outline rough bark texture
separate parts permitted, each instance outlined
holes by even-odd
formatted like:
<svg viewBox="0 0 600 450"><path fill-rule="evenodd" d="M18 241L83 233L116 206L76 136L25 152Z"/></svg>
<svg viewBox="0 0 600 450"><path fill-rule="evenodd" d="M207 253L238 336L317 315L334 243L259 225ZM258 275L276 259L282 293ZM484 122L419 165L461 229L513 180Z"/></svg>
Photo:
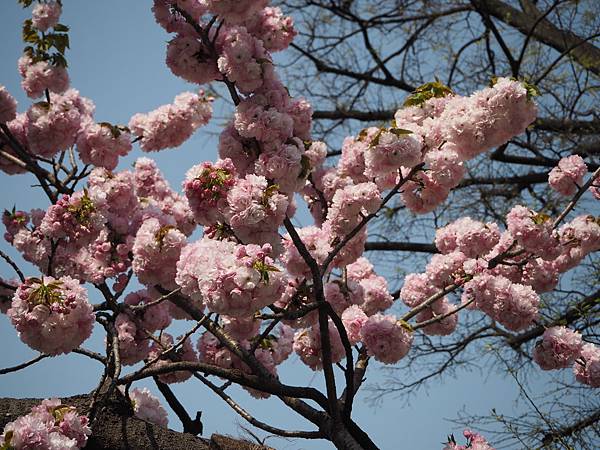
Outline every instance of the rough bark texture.
<svg viewBox="0 0 600 450"><path fill-rule="evenodd" d="M175 449L196 450L274 450L267 447L228 437L214 434L208 439L197 437L187 433L181 433L154 425L131 416L131 410L124 403L116 398L109 401L95 422L86 449L91 450L171 450ZM14 420L18 417L29 413L32 407L40 403L42 399L24 399L0 398L0 431L9 422ZM61 402L66 405L75 406L80 413L85 413L88 409L91 398L87 395L64 398Z"/></svg>

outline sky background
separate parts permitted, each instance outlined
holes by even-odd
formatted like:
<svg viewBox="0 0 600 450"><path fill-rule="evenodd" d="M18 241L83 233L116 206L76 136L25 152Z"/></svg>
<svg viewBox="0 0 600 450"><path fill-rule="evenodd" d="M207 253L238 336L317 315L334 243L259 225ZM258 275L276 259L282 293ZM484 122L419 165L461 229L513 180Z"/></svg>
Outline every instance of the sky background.
<svg viewBox="0 0 600 450"><path fill-rule="evenodd" d="M71 48L67 53L71 85L96 104L95 120L126 125L133 113L149 111L169 102L180 92L198 88L172 75L164 63L166 43L170 37L154 21L150 0L63 0L64 10L61 22L70 27ZM353 417L382 449L441 449L446 436L452 432L459 436L462 431L447 421L463 408L473 414L487 414L493 407L500 413L510 414L526 406L514 404L518 391L513 382L505 376L465 368L457 376L431 386L407 403L401 398L388 397L376 408L367 405L368 391L362 390L358 395ZM0 377L0 397L61 397L89 392L97 385L102 366L78 354L47 359L22 371ZM137 148L120 162L119 169L127 169L138 156L149 156L156 160L172 186L179 190L186 171L194 164L216 158L216 144L220 125L224 124L231 109L227 102L217 101L212 125L198 130L181 148L145 155ZM0 0L0 82L18 99L20 113L32 103L21 90L16 64L24 46L21 40L21 23L30 15L13 0ZM193 417L196 410L203 410L204 436L216 433L240 436L245 432L239 427L247 425L226 404L197 381L191 380L185 384L171 385ZM258 419L283 428L313 430L313 426L286 408L276 399L255 401L243 389L231 388L227 392ZM32 188L35 179L29 175L8 176L2 173L0 177L0 208L10 209L15 204L18 209L47 208L48 203L40 188ZM5 315L0 315L0 366L7 367L29 360L37 354L21 342ZM291 384L322 387L322 372L313 373L294 356L278 370L282 379ZM326 441L290 441L272 438L265 442L279 449L331 449ZM92 338L84 343L84 347L103 352L103 335L96 329ZM7 243L2 241L0 247L16 259L28 275L36 275L35 269L23 262ZM367 383L384 381L376 363L372 363L368 372ZM12 277L11 269L0 260L0 277ZM531 388L542 387L549 379L541 372ZM170 428L181 429L178 419L170 412ZM163 400L152 383L140 383L134 386L147 386ZM90 301L101 301L97 292L90 291ZM307 214L301 214L299 224L308 224ZM260 437L267 436L260 430L252 430ZM293 97L302 92L292 92Z"/></svg>

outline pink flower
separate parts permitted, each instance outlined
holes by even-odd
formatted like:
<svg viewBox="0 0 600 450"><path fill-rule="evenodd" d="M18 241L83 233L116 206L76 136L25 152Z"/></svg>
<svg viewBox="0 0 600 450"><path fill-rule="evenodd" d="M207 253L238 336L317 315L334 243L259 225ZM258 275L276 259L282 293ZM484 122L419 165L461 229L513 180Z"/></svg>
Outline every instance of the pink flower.
<svg viewBox="0 0 600 450"><path fill-rule="evenodd" d="M358 305L351 305L343 312L341 318L349 338L350 343L353 345L357 344L361 339L361 332L362 328L369 318Z"/></svg>
<svg viewBox="0 0 600 450"><path fill-rule="evenodd" d="M173 104L161 106L157 109L146 114L139 113L134 115L129 122L129 127L134 135L141 139L140 146L145 152L157 151L172 147L178 147L192 135L197 128L207 124L212 115L211 97L205 97L203 91L198 94L185 92L176 96Z"/></svg>
<svg viewBox="0 0 600 450"><path fill-rule="evenodd" d="M396 173L402 167L412 167L420 163L422 158L422 142L419 136L396 134L393 127L389 130L383 129L377 133L364 154L365 166L365 175L370 178L391 173Z"/></svg>
<svg viewBox="0 0 600 450"><path fill-rule="evenodd" d="M82 162L86 164L92 164L98 167L103 167L109 170L114 170L117 166L119 156L126 156L131 149L131 141L130 134L121 127L114 126L107 123L89 123L84 126L77 138L77 148Z"/></svg>
<svg viewBox="0 0 600 450"><path fill-rule="evenodd" d="M271 52L280 51L287 48L297 33L294 27L292 16L284 16L279 7L265 7L245 20L244 25L249 33L253 35L262 41L265 49Z"/></svg>
<svg viewBox="0 0 600 450"><path fill-rule="evenodd" d="M303 363L315 371L322 370L323 366L322 355L321 335L318 323L309 329L305 329L297 332L294 337L293 349L298 355ZM333 363L339 362L345 354L345 351L336 327L330 320L328 326L330 342L330 346L331 359Z"/></svg>
<svg viewBox="0 0 600 450"><path fill-rule="evenodd" d="M362 341L367 348L368 354L377 360L386 364L394 364L404 357L410 349L413 340L413 336L412 332L408 330L392 315L383 315L378 313L370 317L361 329L361 335Z"/></svg>
<svg viewBox="0 0 600 450"><path fill-rule="evenodd" d="M186 175L186 179L183 183L184 192L188 200L196 221L199 225L209 226L214 224L219 221L223 221L223 212L227 207L227 194L234 184L236 172L231 159L228 158L223 160L219 160L214 164L207 162L194 166L187 171Z"/></svg>
<svg viewBox="0 0 600 450"><path fill-rule="evenodd" d="M580 334L563 326L556 326L545 330L541 340L536 343L533 353L533 360L544 370L549 370L570 367L581 354L583 343Z"/></svg>
<svg viewBox="0 0 600 450"><path fill-rule="evenodd" d="M70 90L63 95L53 95L51 103L41 102L33 104L27 112L27 121L26 126L27 138L31 152L37 155L50 158L59 152L68 148L74 144L81 126L87 120L91 120L91 112L86 104L88 100L80 97L77 91Z"/></svg>
<svg viewBox="0 0 600 450"><path fill-rule="evenodd" d="M271 247L267 244L261 247L251 244L243 246L227 241L217 241L205 237L200 241L191 245L189 250L184 251L177 267L178 271L176 281L182 288L184 293L195 299L202 298L210 311L234 317L248 317L281 296L284 287L282 270L275 264L271 257Z"/></svg>
<svg viewBox="0 0 600 450"><path fill-rule="evenodd" d="M267 0L204 0L204 4L208 7L209 12L215 15L219 15L223 19L232 24L240 23L267 5Z"/></svg>
<svg viewBox="0 0 600 450"><path fill-rule="evenodd" d="M32 20L33 26L42 32L46 32L50 28L54 27L58 23L62 10L60 3L56 1L51 1L47 3L38 3L32 12Z"/></svg>
<svg viewBox="0 0 600 450"><path fill-rule="evenodd" d="M200 84L208 83L221 77L220 76L215 60L210 54L209 50L205 47L197 37L185 35L178 35L169 42L167 48L166 64L170 68L174 75L178 76L189 82Z"/></svg>
<svg viewBox="0 0 600 450"><path fill-rule="evenodd" d="M581 349L580 357L575 362L573 368L577 381L596 388L600 387L600 347L591 343L585 343Z"/></svg>
<svg viewBox="0 0 600 450"><path fill-rule="evenodd" d="M464 285L463 302L474 299L474 307L479 309L510 330L519 331L528 327L537 316L540 298L530 286L514 283L502 276L496 276L485 273L475 277Z"/></svg>
<svg viewBox="0 0 600 450"><path fill-rule="evenodd" d="M548 217L541 214L537 214L525 207L517 205L507 214L507 226L508 230L511 234L523 248L547 260L554 259L560 251L557 241L557 237L551 227L551 222Z"/></svg>
<svg viewBox="0 0 600 450"><path fill-rule="evenodd" d="M168 420L167 413L160 403L159 399L155 396L146 388L139 389L135 388L130 391L129 395L133 406L135 417L160 426L165 428L168 427Z"/></svg>
<svg viewBox="0 0 600 450"><path fill-rule="evenodd" d="M35 62L27 55L23 55L18 62L18 66L22 79L21 85L27 96L33 99L41 97L47 88L51 93L62 94L68 89L70 82L67 70L61 66L55 66L46 61L41 61ZM54 102L54 96L50 97Z"/></svg>
<svg viewBox="0 0 600 450"><path fill-rule="evenodd" d="M0 85L0 123L6 123L11 121L16 118L16 111L17 103L13 96L10 94L4 86Z"/></svg>
<svg viewBox="0 0 600 450"><path fill-rule="evenodd" d="M548 182L551 188L558 192L560 194L566 196L571 196L575 194L583 182L583 178L587 172L587 167L583 159L578 155L573 155L561 159L556 167L551 170L549 174L549 178Z"/></svg>
<svg viewBox="0 0 600 450"><path fill-rule="evenodd" d="M144 221L137 233L133 247L133 256L132 267L140 282L150 286L158 284L167 289L175 289L176 264L179 259L182 248L186 245L185 235L172 225L165 225L155 218L151 218Z"/></svg>
<svg viewBox="0 0 600 450"><path fill-rule="evenodd" d="M453 222L448 225L437 230L435 241L437 247L442 253L446 254L458 250L470 258L478 257L489 252L500 241L500 232L498 226L494 223L484 223L473 220L469 217L464 217Z"/></svg>

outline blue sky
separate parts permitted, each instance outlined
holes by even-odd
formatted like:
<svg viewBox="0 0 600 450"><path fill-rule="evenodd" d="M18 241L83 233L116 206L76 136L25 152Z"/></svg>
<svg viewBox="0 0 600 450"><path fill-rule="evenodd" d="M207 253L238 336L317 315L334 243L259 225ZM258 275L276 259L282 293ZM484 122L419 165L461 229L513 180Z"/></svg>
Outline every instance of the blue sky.
<svg viewBox="0 0 600 450"><path fill-rule="evenodd" d="M164 63L165 49L168 36L153 20L150 0L76 0L64 0L63 23L70 26L71 49L67 53L72 86L96 103L96 121L126 124L134 113L149 111L172 100L176 94L195 87L172 75ZM365 405L368 392L359 394L354 411L354 418L382 449L441 449L446 434L462 432L443 419L451 418L464 406L471 413L485 414L495 407L498 412L513 413L517 389L510 380L497 374L466 370L440 384L433 385L406 405L403 399L387 397L378 409ZM101 372L99 364L76 354L46 360L23 371L0 377L0 397L42 397L80 394L94 389ZM178 190L187 168L202 161L215 159L217 135L231 108L226 103L215 102L215 116L210 126L200 130L180 148L149 155L156 160L172 185ZM0 8L0 80L19 101L19 111L24 111L30 103L20 89L16 63L23 47L20 36L21 23L29 15L12 0L2 0ZM198 382L191 382L173 387L190 411L202 410L205 434L216 432L235 435L244 434L239 425L247 426L227 405ZM11 208L15 203L19 209L47 208L47 202L40 189L30 187L35 181L30 175L11 176L0 174L0 208ZM230 394L259 419L277 426L298 429L314 429L300 417L289 411L275 399L256 401L240 389L232 388ZM20 342L6 316L0 316L1 366L6 367L28 360L36 354ZM290 383L322 387L322 374L310 371L297 358L293 357L280 368L280 377ZM279 449L323 449L331 447L324 441L306 442L271 439L266 442ZM103 351L103 337L97 330L85 347ZM137 149L120 162L120 169L127 168L138 156L146 156ZM384 381L374 363L368 372L367 383ZM8 244L1 242L0 247L22 262ZM12 276L7 265L0 264L0 276ZM171 428L179 429L178 419L171 414ZM28 275L36 274L31 267L23 264ZM536 384L543 385L546 380L542 374ZM143 383L158 394L152 383ZM96 293L91 293L92 301L99 300ZM262 431L255 431L260 436L266 436Z"/></svg>

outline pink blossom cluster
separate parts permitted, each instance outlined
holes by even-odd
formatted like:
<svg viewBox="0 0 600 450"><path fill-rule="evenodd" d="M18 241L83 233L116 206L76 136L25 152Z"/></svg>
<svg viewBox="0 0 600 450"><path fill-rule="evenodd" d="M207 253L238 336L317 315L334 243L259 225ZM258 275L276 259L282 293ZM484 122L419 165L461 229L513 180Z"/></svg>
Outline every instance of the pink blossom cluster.
<svg viewBox="0 0 600 450"><path fill-rule="evenodd" d="M299 330L294 336L293 349L303 362L305 364L313 370L322 370L323 366L322 353L322 344L320 328L318 324L310 328ZM330 342L330 351L332 364L338 362L345 356L345 350L338 331L333 322L328 321L328 331Z"/></svg>
<svg viewBox="0 0 600 450"><path fill-rule="evenodd" d="M266 6L269 0L203 0L203 2L207 7L210 13L221 16L224 19L229 23L234 24L239 24Z"/></svg>
<svg viewBox="0 0 600 450"><path fill-rule="evenodd" d="M297 34L294 28L293 19L289 16L284 15L279 7L272 7L268 6L263 9L261 9L246 19L243 24L249 33L261 40L265 49L270 52L274 52L283 50L287 48Z"/></svg>
<svg viewBox="0 0 600 450"><path fill-rule="evenodd" d="M560 237L560 247L561 253L553 263L556 268L559 272L565 272L577 266L587 254L600 250L600 223L594 216L588 215L582 215L563 225L557 230Z"/></svg>
<svg viewBox="0 0 600 450"><path fill-rule="evenodd" d="M393 298L389 292L387 281L384 277L377 275L374 270L373 266L365 257L360 257L354 262L346 266L348 284L356 283L360 286L361 298L353 303L358 304L368 317L380 312L387 310L393 304Z"/></svg>
<svg viewBox="0 0 600 450"><path fill-rule="evenodd" d="M533 353L533 360L544 370L550 370L564 368L571 366L581 353L583 342L579 333L563 326L555 326L545 330L541 340L536 343Z"/></svg>
<svg viewBox="0 0 600 450"><path fill-rule="evenodd" d="M176 96L172 104L164 105L147 114L137 113L130 119L129 126L133 135L140 139L140 147L144 152L157 151L172 147L178 147L190 137L198 128L207 124L212 115L211 97L205 97L201 90L199 94L185 92Z"/></svg>
<svg viewBox="0 0 600 450"><path fill-rule="evenodd" d="M88 424L88 417L78 414L76 408L62 404L60 399L44 399L39 405L33 407L30 413L20 417L6 425L0 439L0 447L4 449L25 450L35 449L40 450L73 450L84 448L91 433L91 429Z"/></svg>
<svg viewBox="0 0 600 450"><path fill-rule="evenodd" d="M512 282L506 278L485 273L475 277L464 285L464 290L462 298L463 302L473 301L472 307L479 309L511 331L517 331L525 329L537 318L540 299L537 293L529 286Z"/></svg>
<svg viewBox="0 0 600 450"><path fill-rule="evenodd" d="M467 429L463 433L464 437L468 440L466 445L458 445L455 441L453 435L443 450L495 450L484 437L479 434Z"/></svg>
<svg viewBox="0 0 600 450"><path fill-rule="evenodd" d="M583 178L587 172L587 167L583 159L578 155L573 155L561 159L556 167L550 171L549 176L548 183L550 187L563 196L571 196L575 194L583 182Z"/></svg>
<svg viewBox="0 0 600 450"><path fill-rule="evenodd" d="M31 57L27 55L23 55L18 62L18 69L22 78L21 85L27 96L33 99L41 97L47 89L50 93L61 94L65 92L69 87L70 81L68 73L64 67L52 65L49 61L40 61L34 62ZM54 100L54 94L50 97Z"/></svg>
<svg viewBox="0 0 600 450"><path fill-rule="evenodd" d="M141 225L142 221L150 217L161 217L164 223L174 220L179 230L187 236L193 232L196 226L193 215L186 197L176 192L170 187L168 182L158 168L156 162L148 158L138 158L135 163L134 168L134 184L135 192L140 202L140 213L135 219L140 221L137 226Z"/></svg>
<svg viewBox="0 0 600 450"><path fill-rule="evenodd" d="M265 49L261 41L250 35L244 27L231 27L223 36L220 40L221 44L220 55L217 61L217 65L220 72L231 82L235 83L237 87L242 93L247 94L251 93L263 85L263 78L272 72L272 64L270 56ZM256 4L256 1L250 0L246 2L242 1L230 1L237 5L241 5L245 3L251 3ZM246 12L251 8L246 8Z"/></svg>
<svg viewBox="0 0 600 450"><path fill-rule="evenodd" d="M132 148L130 134L126 131L118 128L107 123L89 123L83 126L77 138L77 148L80 158L83 163L105 168L109 170L114 170L117 166L119 157L127 155Z"/></svg>
<svg viewBox="0 0 600 450"><path fill-rule="evenodd" d="M194 166L187 171L185 180L183 183L183 189L192 210L194 214L194 218L199 225L209 226L223 220L222 211L226 208L227 194L235 182L235 167L230 159L218 160L215 163L205 162L199 165Z"/></svg>
<svg viewBox="0 0 600 450"><path fill-rule="evenodd" d="M284 275L281 268L276 265L271 257L272 250L269 244L265 244L261 247L253 244L241 245L228 241L213 240L206 237L184 248L177 266L176 282L182 288L182 292L194 299L203 300L210 311L235 317L250 316L256 311L278 299L282 295Z"/></svg>
<svg viewBox="0 0 600 450"><path fill-rule="evenodd" d="M579 358L574 362L574 371L576 380L595 388L600 387L600 346L590 343L583 344Z"/></svg>
<svg viewBox="0 0 600 450"><path fill-rule="evenodd" d="M531 252L544 259L549 260L557 257L558 241L556 234L552 229L552 223L547 216L541 214L537 214L533 211L521 205L517 205L511 209L506 218L508 230L518 243L526 250Z"/></svg>
<svg viewBox="0 0 600 450"><path fill-rule="evenodd" d="M51 103L39 102L32 105L27 112L27 120L25 125L28 147L32 153L45 157L51 157L75 144L81 125L91 120L94 109L93 102L79 95L78 91L72 89L61 95L53 95Z"/></svg>
<svg viewBox="0 0 600 450"><path fill-rule="evenodd" d="M160 426L165 428L168 427L168 420L167 413L156 396L155 396L146 388L140 389L136 388L129 391L129 395L133 408L135 417Z"/></svg>
<svg viewBox="0 0 600 450"><path fill-rule="evenodd" d="M248 350L251 346L255 347L254 354L259 362L273 375L277 375L277 366L287 359L293 350L294 336L293 330L285 325L280 325L277 332L272 333L262 339L258 340L258 336L250 337L250 333L254 333L255 325L247 326L252 322L248 319L234 318L237 330L245 329L244 333L248 338L240 339L240 344ZM251 369L232 353L213 335L207 331L198 339L197 348L202 362L223 368L240 370L245 373L252 373ZM269 394L250 388L245 388L254 398L267 398ZM228 320L223 322L228 332L233 329L229 326L233 323Z"/></svg>
<svg viewBox="0 0 600 450"><path fill-rule="evenodd" d="M160 285L166 289L172 289L176 287L175 283L176 265L181 253L182 248L186 245L186 236L172 224L164 224L156 218L149 218L144 221L137 232L132 250L133 254L132 267L140 282L149 286Z"/></svg>
<svg viewBox="0 0 600 450"><path fill-rule="evenodd" d="M326 223L327 223L332 233L340 237L344 237L354 229L360 222L362 218L377 211L381 203L380 193L376 184L371 182L366 182L347 186L341 189L337 190L333 197L331 205L328 210Z"/></svg>
<svg viewBox="0 0 600 450"><path fill-rule="evenodd" d="M412 131L415 138L421 138L423 143L422 156L427 165L425 173L419 173L415 180L407 183L403 189L402 197L407 207L416 213L422 214L431 211L446 199L450 189L459 183L464 173L463 162L471 159L490 148L503 144L512 137L524 132L527 126L536 118L536 105L529 99L526 87L519 82L500 77L493 86L474 93L469 98L451 94L443 98L433 98L427 101L421 106L413 106L398 110L395 116L395 127Z"/></svg>
<svg viewBox="0 0 600 450"><path fill-rule="evenodd" d="M0 123L6 123L12 121L16 118L16 111L17 103L14 98L3 85L0 85Z"/></svg>
<svg viewBox="0 0 600 450"><path fill-rule="evenodd" d="M96 197L94 198L90 197L89 192L85 190L77 192L72 195L65 195L54 204L49 207L40 225L40 230L45 236L56 239L63 238L68 238L70 242L77 246L81 246L94 240L100 232L106 220L102 212L104 199Z"/></svg>
<svg viewBox="0 0 600 450"><path fill-rule="evenodd" d="M33 10L32 13L32 23L35 28L42 32L46 32L50 28L54 27L58 22L63 9L58 1L53 0L48 2L39 2Z"/></svg>
<svg viewBox="0 0 600 450"><path fill-rule="evenodd" d="M140 290L127 294L123 304L131 308L125 308L123 312L118 315L115 321L115 326L118 337L121 362L125 365L132 365L148 357L150 351L151 335L154 331L163 330L168 327L172 319L168 302L164 301L150 306L145 306L158 298L158 293L152 290Z"/></svg>
<svg viewBox="0 0 600 450"><path fill-rule="evenodd" d="M56 355L69 352L76 348L88 338L91 334L95 318L92 307L88 300L87 291L80 285L78 280L66 276L58 279L45 276L41 278L29 278L19 286L15 293L11 307L7 313L21 340L33 349L51 355Z"/></svg>
<svg viewBox="0 0 600 450"><path fill-rule="evenodd" d="M459 251L469 258L474 258L485 254L491 251L500 239L500 232L496 223L484 223L474 220L469 217L464 217L436 230L435 241L436 246L441 253L446 254L450 253L454 251Z"/></svg>
<svg viewBox="0 0 600 450"><path fill-rule="evenodd" d="M368 318L361 329L361 339L367 348L368 354L377 360L386 364L394 364L408 354L413 340L413 333L407 325L397 320L395 316L378 313Z"/></svg>
<svg viewBox="0 0 600 450"><path fill-rule="evenodd" d="M179 13L175 11L175 7L186 13L197 23L200 21L201 16L205 14L207 10L204 0L155 0L152 9L157 23L163 27L168 33L176 32L185 35L193 35L194 31L193 27L187 23L185 18Z"/></svg>

